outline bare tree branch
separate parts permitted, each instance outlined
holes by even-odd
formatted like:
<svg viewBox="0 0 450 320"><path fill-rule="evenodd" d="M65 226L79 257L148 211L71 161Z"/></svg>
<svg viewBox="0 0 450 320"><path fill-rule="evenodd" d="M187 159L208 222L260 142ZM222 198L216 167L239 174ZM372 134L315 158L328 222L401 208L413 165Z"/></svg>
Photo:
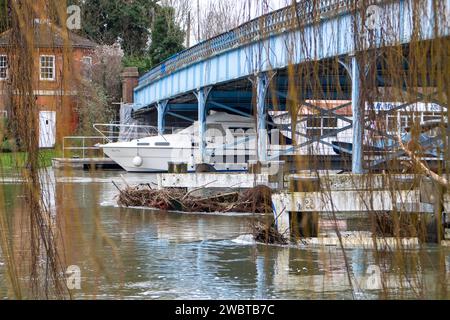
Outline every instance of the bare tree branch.
<svg viewBox="0 0 450 320"><path fill-rule="evenodd" d="M399 134L397 136L397 143L398 141L400 147L411 159L413 163L419 167L421 171L422 171L432 179L432 180L446 188L450 188L450 184L448 180L444 177L440 176L431 170L420 160L418 158L412 151L405 146Z"/></svg>

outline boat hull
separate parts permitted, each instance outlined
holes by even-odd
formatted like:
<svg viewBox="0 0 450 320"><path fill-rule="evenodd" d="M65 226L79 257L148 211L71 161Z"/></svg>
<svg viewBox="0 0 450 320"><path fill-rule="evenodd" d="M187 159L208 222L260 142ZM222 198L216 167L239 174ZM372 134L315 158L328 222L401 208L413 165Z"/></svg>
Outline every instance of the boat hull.
<svg viewBox="0 0 450 320"><path fill-rule="evenodd" d="M168 163L172 161L188 163L192 163L191 150L183 149L147 148L123 147L111 146L113 147L104 146L103 150L106 155L127 171L132 172L164 172L168 171ZM132 161L138 156L142 159L142 163L138 166Z"/></svg>
<svg viewBox="0 0 450 320"><path fill-rule="evenodd" d="M179 148L172 148L168 149L162 148L149 148L123 147L111 146L105 145L103 148L104 153L124 169L129 172L143 172L152 173L167 172L169 168L169 162L188 163L188 172L193 172L196 168L195 164L200 162L195 161L195 155L198 154L198 149L192 148L187 149ZM228 157L219 155L213 158L208 159L207 163L210 163L216 171L248 171L247 159L242 161L230 162L223 161ZM137 167L134 162L136 157L142 158L142 163Z"/></svg>

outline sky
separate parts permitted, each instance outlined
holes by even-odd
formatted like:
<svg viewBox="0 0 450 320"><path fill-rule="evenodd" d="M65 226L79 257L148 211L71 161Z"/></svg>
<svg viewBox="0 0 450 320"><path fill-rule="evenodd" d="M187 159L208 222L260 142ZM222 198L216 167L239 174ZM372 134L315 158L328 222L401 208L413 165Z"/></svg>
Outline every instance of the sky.
<svg viewBox="0 0 450 320"><path fill-rule="evenodd" d="M286 2L290 3L293 1L291 0L266 0L267 5L269 9L269 11L272 11L280 8L286 6ZM253 17L259 16L261 13L261 8L263 1L264 0L250 0L251 1L252 3L252 7L256 9L253 13ZM206 5L210 2L217 1L227 1L240 2L238 3L244 2L248 2L249 0L201 0L200 1L201 4ZM194 3L195 0L193 0Z"/></svg>
<svg viewBox="0 0 450 320"><path fill-rule="evenodd" d="M233 2L237 4L233 7L237 10L243 7L244 3L248 8L249 2L251 7L251 18L254 18L266 13L276 10L285 6L292 3L292 0L191 0L190 3L192 18L194 21L197 14L197 1L200 6L200 12L206 8L211 4L219 2L227 2L225 3ZM195 45L195 39L194 30L191 30L190 45ZM177 0L170 0L165 1L172 2L177 2ZM196 26L192 25L190 26L193 28ZM178 0L179 2L184 0Z"/></svg>

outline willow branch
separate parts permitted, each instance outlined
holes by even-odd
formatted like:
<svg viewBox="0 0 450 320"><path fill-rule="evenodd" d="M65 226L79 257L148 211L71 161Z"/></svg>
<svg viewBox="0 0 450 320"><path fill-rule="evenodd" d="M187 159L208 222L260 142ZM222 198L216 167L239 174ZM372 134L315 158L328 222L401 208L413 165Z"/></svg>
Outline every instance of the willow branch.
<svg viewBox="0 0 450 320"><path fill-rule="evenodd" d="M445 188L449 188L450 184L448 180L444 177L440 176L431 170L420 160L418 158L414 153L405 146L401 139L400 135L397 135L397 140L401 149L409 156L414 164L418 166L421 170L422 171L434 181L439 184Z"/></svg>

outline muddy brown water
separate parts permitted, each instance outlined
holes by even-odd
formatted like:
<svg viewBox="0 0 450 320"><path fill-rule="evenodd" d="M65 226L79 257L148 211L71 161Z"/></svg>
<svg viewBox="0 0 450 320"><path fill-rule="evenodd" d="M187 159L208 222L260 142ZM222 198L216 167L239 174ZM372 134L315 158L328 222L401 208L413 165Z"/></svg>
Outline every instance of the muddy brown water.
<svg viewBox="0 0 450 320"><path fill-rule="evenodd" d="M54 211L55 218L63 235L66 264L79 266L81 271L81 290L73 290L74 299L364 299L407 298L450 299L450 249L431 245L418 250L408 250L401 252L383 252L377 256L373 250L354 249L343 251L337 247L315 248L301 248L258 245L252 243L242 236L249 233L251 216L225 215L205 215L156 212L151 210L118 208L114 198L117 192L111 181L115 181L123 185L122 173L128 183L155 183L156 177L152 175L125 174L121 172L76 172L71 175L49 171L49 179L44 183L48 202ZM8 220L13 232L12 241L21 234L16 219L23 199L20 185L13 175L6 175L1 183ZM0 299L12 298L8 290L4 258L0 254ZM351 287L348 279L345 256L347 260L352 283ZM66 212L63 218L60 213L62 209ZM26 280L22 278L22 284L26 287Z"/></svg>

